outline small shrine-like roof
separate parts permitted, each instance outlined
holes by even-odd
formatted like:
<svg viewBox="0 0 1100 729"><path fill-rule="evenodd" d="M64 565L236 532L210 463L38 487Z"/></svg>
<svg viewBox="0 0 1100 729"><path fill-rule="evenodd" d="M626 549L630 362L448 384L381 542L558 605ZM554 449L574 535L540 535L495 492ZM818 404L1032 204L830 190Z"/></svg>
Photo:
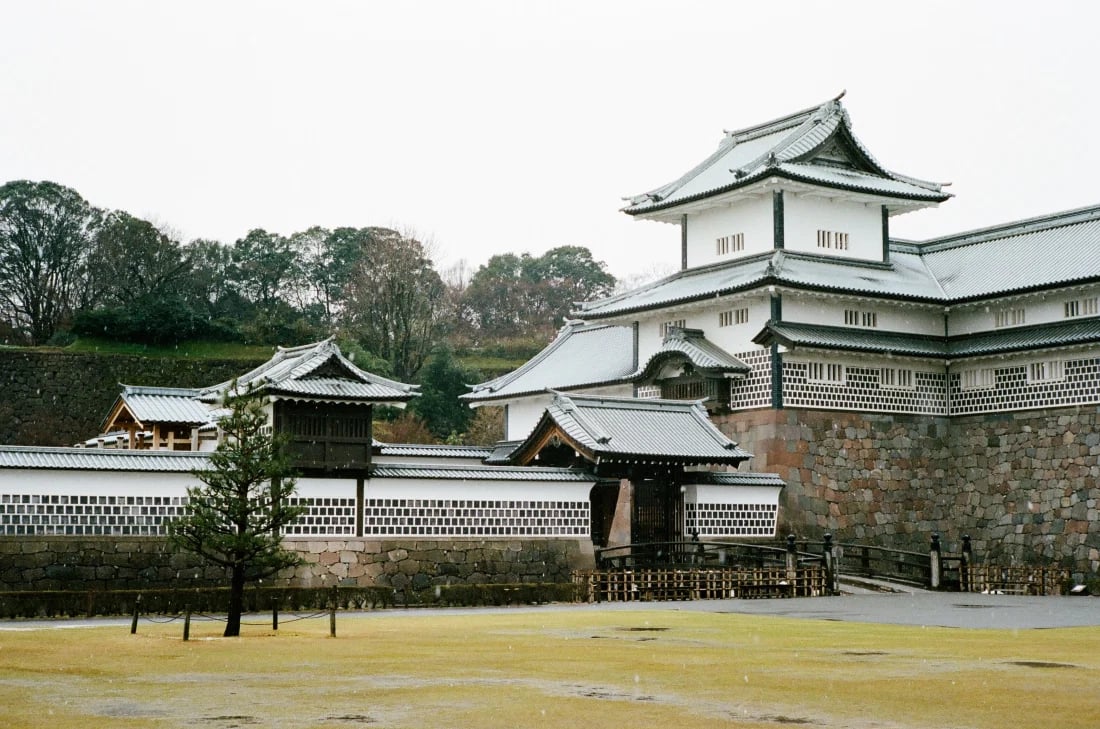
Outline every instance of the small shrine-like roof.
<svg viewBox="0 0 1100 729"><path fill-rule="evenodd" d="M933 204L950 198L941 184L923 181L889 171L880 164L853 134L849 115L840 102L841 95L824 103L753 127L726 132L715 152L675 181L631 198L623 212L650 218L660 211L723 194L755 184L767 178L777 177L861 193Z"/></svg>
<svg viewBox="0 0 1100 729"><path fill-rule="evenodd" d="M200 389L141 386L132 386L123 384L119 395L104 420L103 428L108 430L125 410L142 427L148 427L155 423L164 423L190 425L201 425L216 419L218 413L213 410L210 405L200 401Z"/></svg>
<svg viewBox="0 0 1100 729"><path fill-rule="evenodd" d="M597 466L602 463L687 465L696 464L736 465L751 457L723 434L711 421L701 403L668 400L580 396L555 393L555 397L530 435L508 457L512 463L529 464L552 438L558 437Z"/></svg>
<svg viewBox="0 0 1100 729"><path fill-rule="evenodd" d="M632 375L632 379L642 379L652 377L659 366L670 358L680 356L689 360L697 371L713 375L738 374L744 375L749 373L751 369L747 364L727 352L705 338L702 330L682 327L670 327L662 345L637 372Z"/></svg>
<svg viewBox="0 0 1100 729"><path fill-rule="evenodd" d="M203 390L204 399L215 399L226 394L239 394L250 390L267 395L316 400L343 402L381 402L404 403L416 396L416 386L402 383L373 374L359 368L343 355L333 340L330 338L317 343L290 348L279 348L274 356L267 362L237 378ZM234 393L228 393L235 386Z"/></svg>
<svg viewBox="0 0 1100 729"><path fill-rule="evenodd" d="M459 397L464 400L476 403L544 392L548 389L564 390L623 382L636 368L633 331L631 327L569 322L560 331L554 341L518 369L487 382L472 386L472 391Z"/></svg>

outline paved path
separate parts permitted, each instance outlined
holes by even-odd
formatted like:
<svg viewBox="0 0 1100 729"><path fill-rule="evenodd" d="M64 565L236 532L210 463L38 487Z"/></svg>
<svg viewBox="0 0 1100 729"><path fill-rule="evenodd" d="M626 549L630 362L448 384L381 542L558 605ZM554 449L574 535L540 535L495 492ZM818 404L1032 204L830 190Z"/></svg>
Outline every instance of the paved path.
<svg viewBox="0 0 1100 729"><path fill-rule="evenodd" d="M978 629L1031 629L1088 626L1100 627L1100 597L1036 597L963 593L915 592L907 594L861 594L814 598L608 603L575 605L563 604L529 607L485 608L396 609L340 613L341 618L379 619L414 616L425 618L442 614L488 614L506 612L576 611L581 612L658 610L763 615L808 619ZM129 626L130 618L97 618L81 620L38 620L0 621L0 631L117 626ZM246 620L256 622L257 616L248 616Z"/></svg>

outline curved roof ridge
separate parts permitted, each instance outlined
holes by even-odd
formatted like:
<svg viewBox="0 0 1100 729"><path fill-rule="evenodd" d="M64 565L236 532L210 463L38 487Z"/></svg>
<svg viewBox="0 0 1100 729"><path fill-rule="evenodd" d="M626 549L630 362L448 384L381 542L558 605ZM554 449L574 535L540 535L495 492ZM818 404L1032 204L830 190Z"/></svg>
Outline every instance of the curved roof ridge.
<svg viewBox="0 0 1100 729"><path fill-rule="evenodd" d="M725 130L717 148L712 154L673 181L644 193L623 198L629 203L627 207L646 202L659 202L669 196L672 192L681 188L721 159L730 150L742 143L782 132L793 127L801 127L818 112L828 106L838 103L843 94L823 103L767 122L731 132ZM768 150L772 152L781 144L792 138L792 133Z"/></svg>

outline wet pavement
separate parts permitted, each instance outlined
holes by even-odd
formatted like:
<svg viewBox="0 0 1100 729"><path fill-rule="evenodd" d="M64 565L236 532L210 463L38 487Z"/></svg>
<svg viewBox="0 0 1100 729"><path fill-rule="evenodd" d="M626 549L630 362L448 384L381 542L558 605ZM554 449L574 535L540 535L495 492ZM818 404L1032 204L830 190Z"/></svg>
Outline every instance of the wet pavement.
<svg viewBox="0 0 1100 729"><path fill-rule="evenodd" d="M1036 629L1087 626L1100 626L1100 597L1076 596L1050 597L940 592L913 592L909 593L873 593L811 598L706 600L665 602L628 602L585 604L559 604L529 607L396 609L338 613L339 618L382 619L393 617L448 615L560 611L592 612L607 611L682 611L772 616L802 619L975 629ZM26 620L0 621L0 631L121 626L129 627L130 618L95 618L80 620Z"/></svg>

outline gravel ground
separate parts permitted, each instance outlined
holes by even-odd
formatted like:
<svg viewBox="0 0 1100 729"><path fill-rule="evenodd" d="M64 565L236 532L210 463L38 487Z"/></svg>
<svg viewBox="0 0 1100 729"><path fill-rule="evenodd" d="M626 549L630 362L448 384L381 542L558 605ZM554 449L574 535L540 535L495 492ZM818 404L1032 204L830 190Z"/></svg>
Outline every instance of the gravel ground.
<svg viewBox="0 0 1100 729"><path fill-rule="evenodd" d="M486 608L397 609L338 613L338 621L349 618L382 619L391 616L421 616L530 611L618 611L659 610L765 615L803 619L978 629L1033 629L1090 626L1100 626L1100 597L1041 597L963 593L913 592L888 594L872 593L813 598L605 603L580 605L560 604L530 607ZM83 620L30 620L0 621L0 630L28 630L130 625L130 618L96 618Z"/></svg>

